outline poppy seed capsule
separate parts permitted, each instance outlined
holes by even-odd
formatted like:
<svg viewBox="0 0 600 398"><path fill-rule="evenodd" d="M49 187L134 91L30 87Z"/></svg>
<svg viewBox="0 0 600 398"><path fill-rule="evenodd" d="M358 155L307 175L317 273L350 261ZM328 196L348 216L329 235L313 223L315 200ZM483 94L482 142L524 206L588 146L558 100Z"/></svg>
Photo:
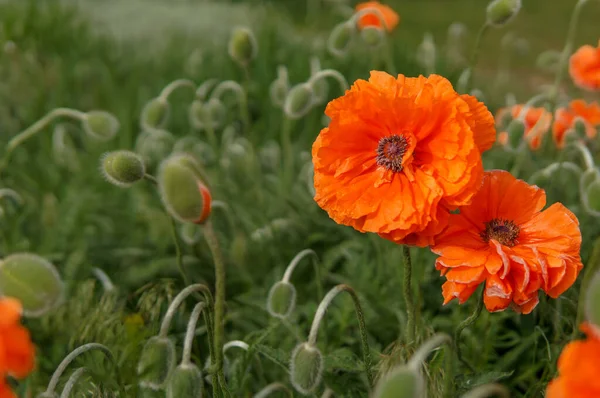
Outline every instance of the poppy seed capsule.
<svg viewBox="0 0 600 398"><path fill-rule="evenodd" d="M134 183L144 178L146 172L144 162L140 156L133 152L124 150L109 152L102 156L101 160L102 172L106 179L113 184L122 187L129 187Z"/></svg>
<svg viewBox="0 0 600 398"><path fill-rule="evenodd" d="M182 363L174 369L169 378L166 389L166 398L202 398L203 386L203 378L202 373L198 367L191 363Z"/></svg>
<svg viewBox="0 0 600 398"><path fill-rule="evenodd" d="M203 223L209 216L211 209L211 195L208 189L202 182L198 172L193 165L194 161L185 155L173 155L162 162L160 166L157 179L159 189L163 203L172 217L182 222L189 222L199 224Z"/></svg>
<svg viewBox="0 0 600 398"><path fill-rule="evenodd" d="M308 343L302 343L295 348L292 354L290 368L291 382L295 389L301 393L307 395L313 391L320 384L323 371L323 357L318 348Z"/></svg>
<svg viewBox="0 0 600 398"><path fill-rule="evenodd" d="M228 51L231 58L240 65L245 66L256 57L258 51L258 47L256 39L252 31L247 28L238 27L233 30L228 46Z"/></svg>
<svg viewBox="0 0 600 398"><path fill-rule="evenodd" d="M267 309L270 315L282 319L288 317L295 308L296 300L296 290L294 286L288 282L280 281L273 285L269 292L267 302Z"/></svg>
<svg viewBox="0 0 600 398"><path fill-rule="evenodd" d="M140 118L141 126L142 128L147 127L155 128L159 128L165 125L167 121L170 114L170 107L168 101L163 98L159 97L151 100L146 104L142 110Z"/></svg>
<svg viewBox="0 0 600 398"><path fill-rule="evenodd" d="M292 119L298 119L306 115L312 107L314 103L315 96L312 85L306 83L302 83L295 86L289 91L284 104L284 111L287 116Z"/></svg>
<svg viewBox="0 0 600 398"><path fill-rule="evenodd" d="M327 42L327 47L330 53L336 56L340 57L346 54L356 33L356 29L353 23L345 22L335 26L330 35Z"/></svg>
<svg viewBox="0 0 600 398"><path fill-rule="evenodd" d="M139 383L141 387L156 390L162 389L174 368L176 359L176 353L174 345L171 339L155 336L148 340L143 349L137 367L137 373L139 377Z"/></svg>
<svg viewBox="0 0 600 398"><path fill-rule="evenodd" d="M486 10L487 21L490 25L498 27L503 26L509 22L513 17L517 15L521 7L521 0L493 0L488 6Z"/></svg>
<svg viewBox="0 0 600 398"><path fill-rule="evenodd" d="M91 111L86 113L82 121L84 130L88 135L101 141L107 141L113 138L117 133L120 127L120 123L116 117L110 113L103 111Z"/></svg>
<svg viewBox="0 0 600 398"><path fill-rule="evenodd" d="M8 256L0 261L0 296L13 297L21 302L23 309L23 315L30 317L38 317L47 313L58 305L62 299L64 290L63 283L55 267L45 259L34 254L26 253L17 253Z"/></svg>
<svg viewBox="0 0 600 398"><path fill-rule="evenodd" d="M424 383L421 376L415 370L408 366L399 366L381 378L376 387L372 398L420 398L423 396L424 388Z"/></svg>
<svg viewBox="0 0 600 398"><path fill-rule="evenodd" d="M512 119L507 128L509 139L508 141L511 148L518 148L522 141L524 136L525 129L525 125L521 120L517 119Z"/></svg>

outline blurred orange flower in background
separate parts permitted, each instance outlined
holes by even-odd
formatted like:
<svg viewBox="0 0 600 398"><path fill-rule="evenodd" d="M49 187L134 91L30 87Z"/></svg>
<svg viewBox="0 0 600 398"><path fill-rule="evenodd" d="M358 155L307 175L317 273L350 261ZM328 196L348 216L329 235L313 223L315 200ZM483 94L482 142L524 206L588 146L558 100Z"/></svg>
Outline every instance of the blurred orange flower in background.
<svg viewBox="0 0 600 398"><path fill-rule="evenodd" d="M398 25L400 18L398 14L393 9L386 5L382 4L377 1L369 1L357 5L355 9L357 12L368 9L373 9L378 11L371 12L360 17L358 21L358 25L360 29L370 26L381 28L383 28L390 32ZM385 22L385 26L383 26L381 22ZM381 17L383 17L383 21L382 21Z"/></svg>
<svg viewBox="0 0 600 398"><path fill-rule="evenodd" d="M469 206L460 207L460 214L450 214L449 227L438 237L432 251L440 256L436 261L436 267L447 279L443 286L444 305L456 297L461 305L469 298L481 283L485 282L484 303L489 312L501 311L511 305L516 312L530 313L538 302L538 290L542 290L555 299L572 285L583 266L580 258L581 234L576 216L559 202L542 211L546 203L546 196L543 190L516 178L506 171L494 170L485 173L482 187Z"/></svg>
<svg viewBox="0 0 600 398"><path fill-rule="evenodd" d="M433 243L433 237L446 227L450 210L470 202L481 184L483 173L481 153L491 147L495 140L494 118L482 102L471 96L457 94L448 80L438 75L410 79L400 74L397 79L387 73L372 71L369 81L359 80L341 97L330 102L325 112L331 119L329 126L321 131L312 148L314 170L315 200L337 223L351 226L362 232L373 232L397 243L425 246Z"/></svg>
<svg viewBox="0 0 600 398"><path fill-rule="evenodd" d="M548 384L546 394L546 398L585 398L600 397L600 338L594 334L592 326L586 323L581 325L581 330L585 332L587 336L586 340L573 341L565 346L558 360L558 377Z"/></svg>
<svg viewBox="0 0 600 398"><path fill-rule="evenodd" d="M2 398L14 396L4 379L7 374L16 378L25 378L33 369L35 352L28 330L20 324L20 320L22 308L20 303L16 300L11 298L0 298L0 397Z"/></svg>
<svg viewBox="0 0 600 398"><path fill-rule="evenodd" d="M589 138L594 138L597 134L597 127L600 126L600 106L597 102L587 103L584 100L578 99L570 102L568 106L557 109L553 126L553 138L558 148L563 148L565 145L565 137L572 132L575 126L575 122L578 118L584 122L586 135Z"/></svg>
<svg viewBox="0 0 600 398"><path fill-rule="evenodd" d="M569 64L569 72L575 84L584 89L593 91L600 90L600 39L597 48L590 45L585 45L581 47L570 57Z"/></svg>
<svg viewBox="0 0 600 398"><path fill-rule="evenodd" d="M543 137L550 128L552 121L552 114L544 108L530 107L524 111L523 120L525 127L524 138L529 143L529 147L533 150L539 149L541 145ZM501 124L504 119L506 114L510 112L512 119L516 119L520 117L522 111L525 105L519 104L508 108L501 108L496 114L496 119L497 125ZM499 133L498 142L503 145L508 145L509 139L508 131L503 131Z"/></svg>

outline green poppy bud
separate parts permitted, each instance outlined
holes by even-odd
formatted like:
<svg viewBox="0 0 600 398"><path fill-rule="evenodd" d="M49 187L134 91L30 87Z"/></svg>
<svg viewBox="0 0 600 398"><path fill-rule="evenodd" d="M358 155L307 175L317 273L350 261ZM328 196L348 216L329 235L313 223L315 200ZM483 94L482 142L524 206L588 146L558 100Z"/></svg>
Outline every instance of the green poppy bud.
<svg viewBox="0 0 600 398"><path fill-rule="evenodd" d="M135 146L135 152L142 156L145 164L148 168L152 167L161 161L171 153L175 142L175 137L166 131L162 130L155 130L151 132L147 131L141 132L136 141Z"/></svg>
<svg viewBox="0 0 600 398"><path fill-rule="evenodd" d="M249 62L253 60L256 56L258 51L258 45L255 37L251 30L243 27L236 27L233 31L229 41L228 50L230 57L236 62L242 66L247 66Z"/></svg>
<svg viewBox="0 0 600 398"><path fill-rule="evenodd" d="M513 148L518 148L522 141L524 137L525 127L524 123L518 119L514 119L508 124L507 131L509 139L509 146Z"/></svg>
<svg viewBox="0 0 600 398"><path fill-rule="evenodd" d="M130 151L121 150L119 151L109 152L102 156L101 160L102 172L106 179L113 184L122 187L127 187L144 178L146 172L144 163L140 156L135 153Z"/></svg>
<svg viewBox="0 0 600 398"><path fill-rule="evenodd" d="M585 302L585 311L586 319L600 331L600 272L596 271L596 273L589 284L587 288Z"/></svg>
<svg viewBox="0 0 600 398"><path fill-rule="evenodd" d="M189 222L199 224L204 223L210 214L211 208L211 195L208 189L203 183L195 166L195 161L187 155L172 155L161 163L157 177L159 189L163 203L170 214L176 219L182 222Z"/></svg>
<svg viewBox="0 0 600 398"><path fill-rule="evenodd" d="M589 185L595 182L600 180L600 171L596 168L591 168L586 170L581 174L580 181L580 186L583 192L587 189Z"/></svg>
<svg viewBox="0 0 600 398"><path fill-rule="evenodd" d="M271 100L274 105L279 108L283 107L286 98L290 89L289 85L288 72L286 66L279 66L278 69L278 76L271 84L269 90Z"/></svg>
<svg viewBox="0 0 600 398"><path fill-rule="evenodd" d="M139 383L141 387L154 390L158 390L163 388L175 366L176 356L175 347L171 339L155 336L148 340L143 349L137 367L137 373L139 377Z"/></svg>
<svg viewBox="0 0 600 398"><path fill-rule="evenodd" d="M588 206L592 210L596 212L600 212L600 181L596 180L588 185L585 191Z"/></svg>
<svg viewBox="0 0 600 398"><path fill-rule="evenodd" d="M140 123L142 128L151 127L149 128L155 129L160 128L165 125L169 117L170 113L170 108L169 104L167 100L161 97L158 97L151 100L146 104L142 110L140 118Z"/></svg>
<svg viewBox="0 0 600 398"><path fill-rule="evenodd" d="M120 127L120 123L116 117L110 113L103 111L90 111L85 114L82 121L84 130L88 135L102 141L107 141L113 138L117 133Z"/></svg>
<svg viewBox="0 0 600 398"><path fill-rule="evenodd" d="M360 36L363 42L369 46L375 48L380 46L384 42L385 38L385 33L383 29L378 27L372 26L366 26L360 31Z"/></svg>
<svg viewBox="0 0 600 398"><path fill-rule="evenodd" d="M521 0L493 0L488 6L486 10L487 20L488 24L498 27L503 26L509 22L513 17L517 15L521 7Z"/></svg>
<svg viewBox="0 0 600 398"><path fill-rule="evenodd" d="M296 290L294 286L288 282L280 281L273 285L269 292L267 302L267 309L270 315L281 319L288 317L295 308L296 300Z"/></svg>
<svg viewBox="0 0 600 398"><path fill-rule="evenodd" d="M376 387L372 398L420 398L423 396L424 384L421 376L413 368L406 366L399 366L391 371L381 378Z"/></svg>
<svg viewBox="0 0 600 398"><path fill-rule="evenodd" d="M330 53L336 56L341 57L345 55L348 51L350 47L352 41L356 33L356 29L354 23L345 22L335 26L330 35L327 42L327 47Z"/></svg>
<svg viewBox="0 0 600 398"><path fill-rule="evenodd" d="M315 96L312 85L306 83L302 83L293 87L288 94L288 95L284 104L284 111L287 117L294 119L298 119L306 115L310 110L314 104Z"/></svg>
<svg viewBox="0 0 600 398"><path fill-rule="evenodd" d="M166 398L201 398L203 395L203 378L202 373L198 367L191 363L185 364L183 363L174 369L168 380L166 390Z"/></svg>
<svg viewBox="0 0 600 398"><path fill-rule="evenodd" d="M34 254L26 253L16 253L8 256L0 261L0 296L7 296L16 298L22 303L24 316L38 317L47 313L59 304L63 297L64 288L63 283L55 267L49 262L43 258Z"/></svg>
<svg viewBox="0 0 600 398"><path fill-rule="evenodd" d="M291 382L296 390L305 395L311 393L321 382L323 370L323 357L318 348L308 343L302 343L296 347L292 354L290 368Z"/></svg>

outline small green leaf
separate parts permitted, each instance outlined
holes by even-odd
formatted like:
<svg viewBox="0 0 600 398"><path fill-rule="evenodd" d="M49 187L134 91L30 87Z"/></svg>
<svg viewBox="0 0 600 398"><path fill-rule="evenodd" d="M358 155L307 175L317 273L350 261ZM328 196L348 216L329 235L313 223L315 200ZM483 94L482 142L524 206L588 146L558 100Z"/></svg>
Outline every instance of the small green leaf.
<svg viewBox="0 0 600 398"><path fill-rule="evenodd" d="M260 344L254 346L255 350L262 355L286 370L286 372L290 372L288 368L290 359L289 354L283 350L270 347Z"/></svg>
<svg viewBox="0 0 600 398"><path fill-rule="evenodd" d="M494 371L482 373L470 376L464 379L463 386L468 389L471 389L480 385L496 382L507 378L511 376L514 372L514 370L509 372L502 372Z"/></svg>
<svg viewBox="0 0 600 398"><path fill-rule="evenodd" d="M326 371L335 371L337 370L349 372L360 372L364 371L364 366L362 362L352 351L347 348L342 348L329 353L325 358L325 367Z"/></svg>

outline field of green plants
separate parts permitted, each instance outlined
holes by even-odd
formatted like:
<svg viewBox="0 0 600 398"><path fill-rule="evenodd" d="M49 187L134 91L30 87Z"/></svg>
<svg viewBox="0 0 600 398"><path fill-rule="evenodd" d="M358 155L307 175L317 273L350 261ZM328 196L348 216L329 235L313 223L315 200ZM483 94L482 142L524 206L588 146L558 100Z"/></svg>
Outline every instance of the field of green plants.
<svg viewBox="0 0 600 398"><path fill-rule="evenodd" d="M302 397L503 397L600 398L600 170L595 162L600 160L600 1L591 0L463 0L391 0L380 3L349 0L173 0L0 0L0 398L59 397Z"/></svg>

